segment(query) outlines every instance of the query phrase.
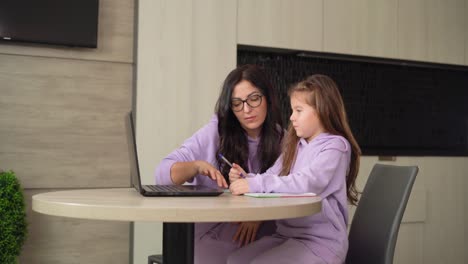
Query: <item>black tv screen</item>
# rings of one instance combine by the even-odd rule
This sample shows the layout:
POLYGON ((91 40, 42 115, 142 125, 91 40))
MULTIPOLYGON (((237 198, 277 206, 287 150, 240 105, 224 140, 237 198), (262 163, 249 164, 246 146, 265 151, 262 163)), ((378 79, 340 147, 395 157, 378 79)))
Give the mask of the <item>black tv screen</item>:
POLYGON ((99 0, 0 0, 0 40, 7 41, 39 43, 94 48, 98 47, 97 46, 99 0))

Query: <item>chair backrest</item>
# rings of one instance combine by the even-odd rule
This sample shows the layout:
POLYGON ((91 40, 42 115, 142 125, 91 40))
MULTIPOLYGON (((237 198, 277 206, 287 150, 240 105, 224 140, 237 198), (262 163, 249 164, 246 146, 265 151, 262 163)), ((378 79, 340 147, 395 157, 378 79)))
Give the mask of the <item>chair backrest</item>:
POLYGON ((349 248, 346 261, 347 264, 353 264, 357 263, 362 264, 370 263, 375 264, 389 264, 393 263, 394 251, 397 239, 399 228, 418 170, 418 166, 396 166, 376 164, 372 170, 359 201, 351 226, 349 236, 349 248))

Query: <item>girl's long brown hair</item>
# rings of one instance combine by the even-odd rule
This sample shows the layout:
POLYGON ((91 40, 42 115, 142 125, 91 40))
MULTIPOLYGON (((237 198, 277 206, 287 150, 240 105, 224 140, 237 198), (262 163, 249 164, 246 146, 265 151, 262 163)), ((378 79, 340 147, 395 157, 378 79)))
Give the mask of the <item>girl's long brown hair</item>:
MULTIPOLYGON (((351 204, 356 205, 358 200, 358 192, 356 189, 355 182, 359 168, 361 151, 359 146, 353 135, 348 122, 344 104, 336 83, 328 76, 316 74, 308 77, 304 80, 291 87, 288 92, 289 98, 295 93, 305 93, 306 102, 316 110, 320 121, 326 132, 335 135, 339 135, 347 139, 351 146, 351 159, 349 169, 346 177, 347 193, 348 200, 351 204)), ((297 151, 297 147, 299 139, 296 134, 292 124, 290 124, 284 142, 283 161, 281 175, 288 175, 295 160, 297 151)))

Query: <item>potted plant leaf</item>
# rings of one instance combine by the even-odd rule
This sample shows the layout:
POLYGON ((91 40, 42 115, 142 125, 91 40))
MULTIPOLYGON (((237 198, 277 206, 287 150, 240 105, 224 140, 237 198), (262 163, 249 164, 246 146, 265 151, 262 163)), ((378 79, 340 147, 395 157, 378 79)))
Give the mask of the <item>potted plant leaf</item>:
POLYGON ((18 263, 18 256, 19 256, 27 234, 27 226, 23 191, 18 180, 13 171, 0 171, 0 263, 5 264, 13 264, 18 263))

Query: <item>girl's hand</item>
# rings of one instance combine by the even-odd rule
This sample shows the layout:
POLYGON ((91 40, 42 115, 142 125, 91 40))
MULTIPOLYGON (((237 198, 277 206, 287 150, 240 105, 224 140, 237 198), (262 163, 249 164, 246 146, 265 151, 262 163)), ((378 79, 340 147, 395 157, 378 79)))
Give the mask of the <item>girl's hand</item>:
POLYGON ((251 222, 240 222, 236 233, 233 238, 233 241, 237 241, 239 244, 239 246, 244 246, 254 241, 255 241, 256 236, 259 228, 262 222, 260 221, 255 221, 251 222))
POLYGON ((238 164, 234 163, 233 162, 233 166, 230 170, 229 175, 229 179, 231 183, 235 182, 236 180, 240 179, 244 176, 247 175, 246 173, 238 164))
POLYGON ((234 182, 232 182, 229 188, 232 194, 236 195, 240 195, 246 193, 250 191, 248 183, 249 182, 245 179, 239 179, 234 182))
POLYGON ((197 160, 199 161, 195 161, 198 174, 204 175, 209 177, 214 181, 216 181, 218 186, 222 188, 228 188, 228 185, 226 181, 220 171, 214 167, 209 163, 205 161, 197 160))

